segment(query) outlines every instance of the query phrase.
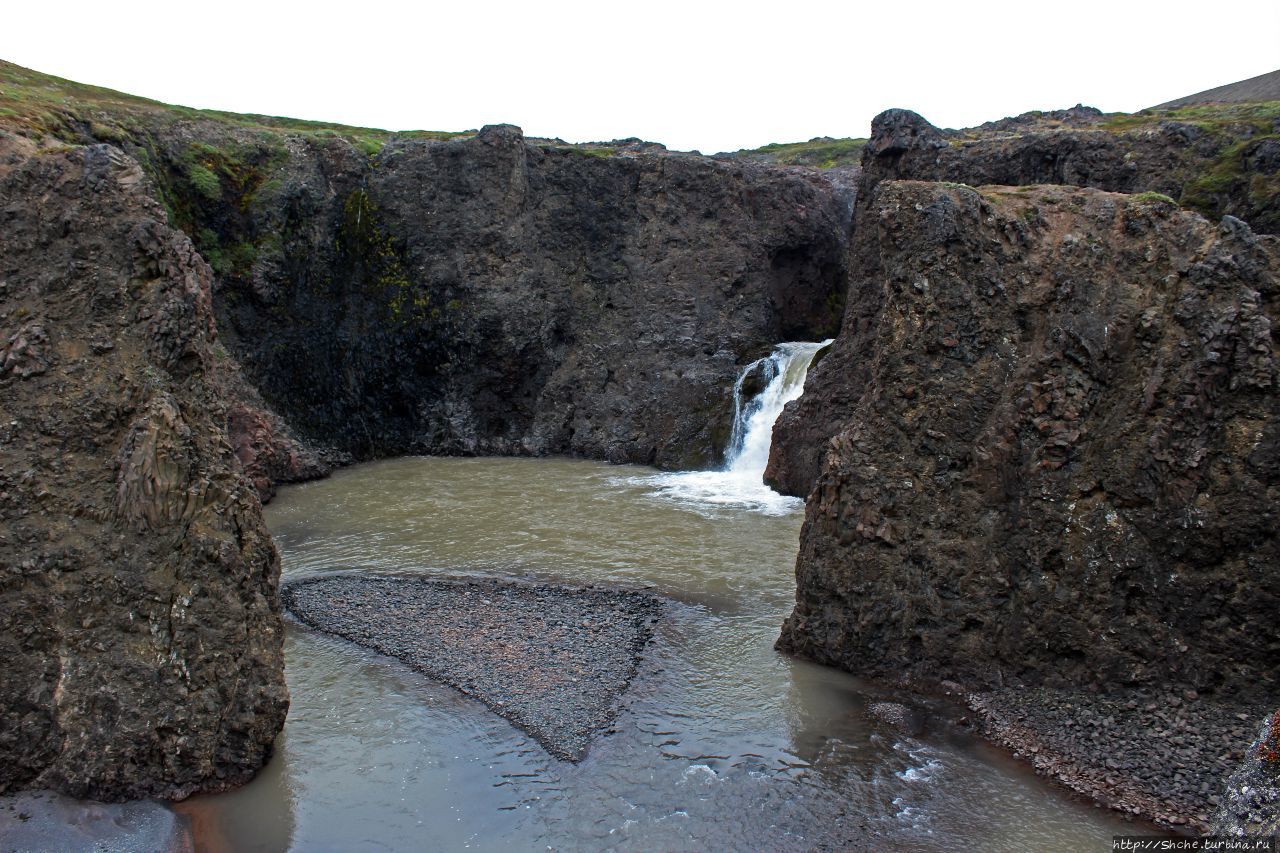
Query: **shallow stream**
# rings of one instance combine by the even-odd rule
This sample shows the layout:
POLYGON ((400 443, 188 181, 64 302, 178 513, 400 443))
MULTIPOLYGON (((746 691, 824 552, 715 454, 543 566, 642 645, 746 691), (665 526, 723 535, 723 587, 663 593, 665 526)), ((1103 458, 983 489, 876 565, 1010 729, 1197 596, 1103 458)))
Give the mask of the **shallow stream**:
POLYGON ((1110 849, 1110 835, 1135 830, 1103 810, 1075 801, 1002 756, 936 722, 918 737, 908 737, 867 715, 866 705, 890 694, 839 672, 787 658, 771 648, 794 597, 793 567, 803 510, 799 501, 766 496, 700 475, 665 474, 644 468, 562 460, 405 458, 343 469, 325 481, 284 488, 266 511, 289 579, 337 571, 511 577, 646 587, 674 601, 624 702, 613 733, 598 740, 580 765, 556 761, 528 737, 478 703, 362 648, 291 625, 285 649, 292 707, 274 759, 252 784, 228 794, 194 798, 179 807, 192 816, 201 845, 212 850, 752 850, 839 849, 1069 851, 1110 849))

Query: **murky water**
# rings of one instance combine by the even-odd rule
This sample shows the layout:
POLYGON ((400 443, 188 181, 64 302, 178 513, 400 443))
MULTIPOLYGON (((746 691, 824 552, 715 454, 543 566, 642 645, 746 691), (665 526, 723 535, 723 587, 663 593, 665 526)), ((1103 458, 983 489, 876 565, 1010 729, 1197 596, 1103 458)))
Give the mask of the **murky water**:
POLYGON ((769 510, 683 497, 652 470, 564 460, 406 458, 344 469, 327 480, 283 489, 267 511, 290 578, 356 568, 368 572, 537 578, 647 586, 675 601, 629 694, 614 733, 599 740, 578 766, 551 759, 530 739, 479 704, 369 651, 293 626, 285 653, 293 704, 277 754, 259 778, 239 791, 184 803, 206 848, 234 850, 762 850, 871 848, 913 850, 1110 850, 1110 835, 1132 828, 1099 809, 1073 801, 999 755, 936 726, 917 739, 901 735, 867 716, 864 706, 881 693, 840 672, 788 659, 771 648, 793 596, 793 564, 802 512, 799 502, 769 510))

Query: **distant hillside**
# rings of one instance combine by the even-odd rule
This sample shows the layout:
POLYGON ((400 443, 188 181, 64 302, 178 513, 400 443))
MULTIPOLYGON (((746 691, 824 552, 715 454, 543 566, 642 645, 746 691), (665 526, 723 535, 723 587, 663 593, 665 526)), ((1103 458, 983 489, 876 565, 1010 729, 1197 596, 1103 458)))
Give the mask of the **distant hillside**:
POLYGON ((757 149, 745 149, 718 155, 722 157, 749 159, 781 165, 801 165, 827 169, 842 166, 856 166, 860 162, 862 149, 866 142, 864 138, 844 138, 816 137, 807 142, 785 143, 772 143, 757 149))
POLYGON ((1242 81, 1214 88, 1158 105, 1151 109, 1166 109, 1208 103, 1232 103, 1273 101, 1280 100, 1280 69, 1242 81))

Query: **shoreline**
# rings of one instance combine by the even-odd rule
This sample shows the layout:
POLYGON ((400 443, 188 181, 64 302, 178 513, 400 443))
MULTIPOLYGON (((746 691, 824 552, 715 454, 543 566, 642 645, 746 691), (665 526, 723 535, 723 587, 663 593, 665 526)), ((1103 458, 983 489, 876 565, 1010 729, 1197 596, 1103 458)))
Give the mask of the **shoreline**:
POLYGON ((1243 759, 1256 726, 1268 713, 1267 706, 1222 702, 1172 691, 1132 690, 1107 695, 1039 688, 970 692, 954 684, 946 684, 949 695, 958 696, 973 716, 964 719, 983 740, 1028 764, 1038 774, 1104 807, 1179 834, 1206 834, 1228 780, 1243 759))

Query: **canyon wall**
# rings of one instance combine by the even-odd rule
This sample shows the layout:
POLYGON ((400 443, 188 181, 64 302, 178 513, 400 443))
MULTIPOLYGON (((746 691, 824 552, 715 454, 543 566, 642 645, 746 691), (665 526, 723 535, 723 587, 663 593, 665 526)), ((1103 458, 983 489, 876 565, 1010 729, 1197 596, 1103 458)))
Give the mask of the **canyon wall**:
POLYGON ((1276 245, 1234 217, 1213 224, 1176 207, 1164 194, 1213 214, 1235 213, 1274 231, 1276 161, 1271 135, 1253 119, 1210 129, 1186 121, 1115 127, 1113 118, 1080 109, 940 132, 913 114, 892 110, 877 121, 860 179, 731 158, 679 155, 636 141, 584 146, 527 138, 510 125, 467 134, 395 134, 254 116, 211 115, 49 79, 0 62, 6 128, 0 132, 0 789, 46 786, 83 797, 180 796, 245 780, 266 756, 284 720, 277 558, 259 508, 276 483, 323 474, 331 464, 398 453, 570 454, 680 468, 713 465, 723 451, 731 423, 731 385, 743 366, 781 341, 839 334, 778 426, 769 477, 794 494, 810 494, 798 563, 797 607, 780 640, 783 648, 874 677, 958 678, 969 685, 1167 683, 1223 693, 1275 695, 1276 245), (987 184, 1080 183, 1097 189, 915 184, 909 178, 987 184))
MULTIPOLYGON (((876 186, 884 180, 914 180, 958 183, 971 186, 1064 184, 1132 194, 1163 195, 1216 221, 1226 214, 1245 220, 1256 233, 1280 234, 1280 115, 1271 104, 1206 107, 1203 112, 1107 115, 1090 108, 1031 113, 960 131, 938 129, 910 110, 893 109, 876 116, 863 158, 857 197, 862 200, 855 219, 875 223, 871 206, 876 186)), ((808 495, 819 474, 828 440, 837 433, 852 401, 847 395, 848 376, 862 370, 860 357, 843 358, 855 352, 845 346, 811 372, 805 396, 788 407, 779 420, 766 480, 781 492, 801 497, 808 495)), ((842 328, 853 334, 874 318, 878 249, 873 224, 864 244, 851 243, 849 301, 842 328)))
POLYGON ((884 180, 874 190, 856 224, 855 273, 845 327, 814 373, 826 379, 806 391, 807 403, 837 425, 808 502, 797 567, 797 607, 782 631, 781 648, 867 676, 933 682, 947 678, 974 688, 1019 684, 1120 686, 1154 684, 1274 698, 1280 645, 1273 615, 1280 598, 1276 534, 1280 454, 1275 341, 1280 255, 1275 237, 1259 237, 1238 219, 1213 224, 1163 199, 1065 187, 970 187, 884 180))
POLYGON ((110 145, 40 148, 31 140, 0 131, 0 550, 0 790, 40 786, 87 798, 176 797, 244 782, 264 762, 287 711, 278 593, 279 563, 252 484, 243 476, 226 431, 229 358, 216 339, 210 291, 212 275, 185 235, 169 227, 139 165, 110 145))
POLYGON ((219 269, 214 297, 220 332, 271 409, 310 442, 356 458, 402 453, 574 455, 671 467, 704 467, 719 461, 732 423, 732 383, 741 368, 780 341, 834 335, 843 309, 845 248, 851 204, 846 190, 810 171, 668 153, 651 144, 586 149, 524 138, 514 126, 489 126, 473 136, 442 140, 398 138, 371 155, 342 140, 267 139, 216 123, 189 123, 146 140, 177 217, 219 269), (207 192, 191 185, 200 163, 219 181, 207 192))

